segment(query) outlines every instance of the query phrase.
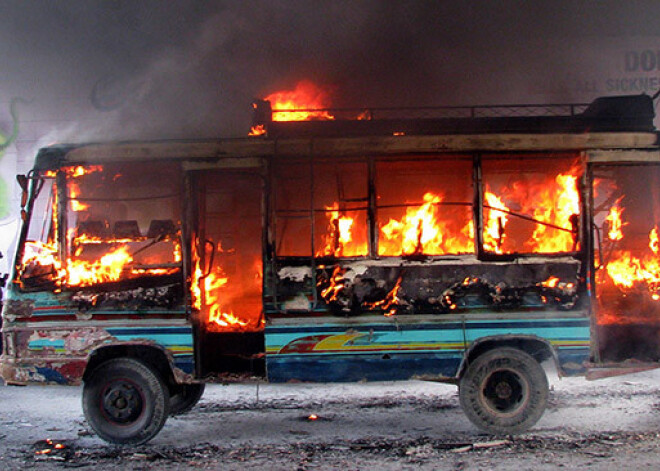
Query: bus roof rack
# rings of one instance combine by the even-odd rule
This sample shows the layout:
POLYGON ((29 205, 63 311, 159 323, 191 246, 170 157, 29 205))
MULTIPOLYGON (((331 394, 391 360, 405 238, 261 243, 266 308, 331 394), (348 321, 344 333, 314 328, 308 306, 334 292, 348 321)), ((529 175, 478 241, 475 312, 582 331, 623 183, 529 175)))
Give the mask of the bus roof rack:
POLYGON ((253 126, 260 126, 269 138, 320 137, 344 137, 357 136, 509 133, 651 132, 655 130, 653 122, 655 116, 652 98, 647 94, 636 95, 599 97, 589 104, 497 105, 458 107, 428 107, 312 109, 285 110, 271 109, 271 103, 265 100, 255 100, 253 126), (329 115, 335 119, 311 119, 303 121, 288 121, 278 120, 293 112, 308 113, 312 116, 329 115))

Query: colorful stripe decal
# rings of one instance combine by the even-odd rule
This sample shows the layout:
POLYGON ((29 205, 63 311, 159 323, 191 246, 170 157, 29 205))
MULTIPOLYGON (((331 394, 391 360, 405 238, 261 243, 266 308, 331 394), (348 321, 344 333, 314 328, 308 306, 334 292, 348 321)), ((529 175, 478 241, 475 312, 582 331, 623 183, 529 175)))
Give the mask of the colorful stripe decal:
MULTIPOLYGON (((193 339, 191 326, 174 326, 172 327, 165 326, 161 327, 148 327, 118 328, 108 327, 103 329, 115 339, 122 342, 129 342, 139 340, 147 340, 152 341, 157 344, 168 350, 175 356, 188 356, 193 354, 193 339)), ((45 350, 49 350, 56 354, 62 355, 66 355, 65 342, 64 338, 54 338, 44 337, 30 340, 28 344, 28 350, 34 352, 41 352, 45 350)))
POLYGON ((570 362, 574 371, 588 358, 590 343, 590 319, 580 318, 466 320, 431 323, 346 325, 338 322, 318 325, 292 325, 268 326, 265 330, 268 378, 272 381, 286 381, 292 379, 307 381, 350 381, 354 379, 403 379, 423 374, 455 376, 462 361, 465 349, 477 340, 504 335, 514 335, 536 337, 549 342, 557 351, 561 363, 570 362))

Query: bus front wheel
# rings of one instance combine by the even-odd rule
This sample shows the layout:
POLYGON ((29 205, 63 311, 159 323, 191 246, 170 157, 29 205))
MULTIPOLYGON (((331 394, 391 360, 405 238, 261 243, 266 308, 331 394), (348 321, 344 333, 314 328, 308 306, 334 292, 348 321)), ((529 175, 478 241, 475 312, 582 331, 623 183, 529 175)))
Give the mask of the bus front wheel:
POLYGON ((169 393, 158 373, 144 363, 132 358, 117 358, 105 362, 96 368, 85 383, 83 390, 83 409, 85 417, 92 428, 102 439, 115 444, 132 445, 143 444, 155 436, 164 425, 169 413, 169 393))
POLYGON ((549 387, 547 377, 541 365, 527 353, 514 348, 497 348, 480 355, 469 365, 459 382, 459 397, 461 406, 470 421, 479 428, 489 433, 498 434, 521 433, 533 426, 541 417, 547 405, 549 387))

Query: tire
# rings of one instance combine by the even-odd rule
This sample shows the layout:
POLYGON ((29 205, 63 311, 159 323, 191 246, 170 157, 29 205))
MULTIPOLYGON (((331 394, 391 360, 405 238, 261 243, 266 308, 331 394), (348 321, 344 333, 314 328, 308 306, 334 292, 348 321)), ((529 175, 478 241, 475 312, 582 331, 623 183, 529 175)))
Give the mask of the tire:
POLYGON ((204 393, 205 387, 205 383, 194 383, 190 384, 185 384, 177 385, 170 395, 170 415, 172 416, 184 414, 190 411, 199 401, 204 393))
POLYGON ((459 382, 459 398, 462 409, 472 423, 483 431, 494 434, 514 434, 526 431, 539 420, 546 408, 549 390, 547 377, 541 365, 527 353, 514 348, 498 348, 487 352, 476 358, 469 366, 459 382))
POLYGON ((83 409, 85 417, 92 428, 102 439, 111 443, 125 445, 137 445, 145 443, 151 439, 161 430, 169 414, 169 393, 158 373, 142 362, 131 358, 119 358, 104 362, 92 372, 89 380, 85 382, 83 390, 83 409))

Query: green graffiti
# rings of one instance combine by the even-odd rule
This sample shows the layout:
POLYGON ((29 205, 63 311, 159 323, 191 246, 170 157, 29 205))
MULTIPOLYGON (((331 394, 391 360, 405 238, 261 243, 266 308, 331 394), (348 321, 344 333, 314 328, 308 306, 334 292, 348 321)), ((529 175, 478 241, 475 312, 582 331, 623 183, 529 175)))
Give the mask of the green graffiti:
POLYGON ((9 190, 7 187, 7 185, 2 177, 0 177, 0 221, 6 217, 10 214, 10 201, 9 190))
MULTIPOLYGON (((4 159, 5 151, 18 137, 18 125, 19 121, 16 107, 19 102, 25 102, 25 100, 18 98, 12 98, 10 105, 10 113, 12 117, 12 131, 8 138, 0 131, 0 160, 4 159)), ((6 218, 10 213, 10 191, 9 186, 0 174, 0 220, 6 218)))

